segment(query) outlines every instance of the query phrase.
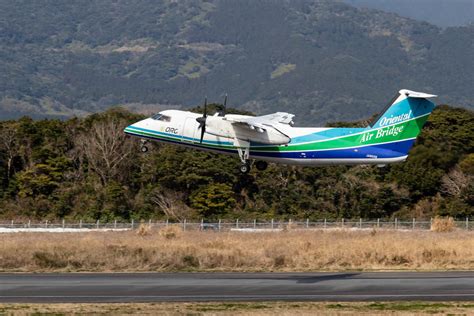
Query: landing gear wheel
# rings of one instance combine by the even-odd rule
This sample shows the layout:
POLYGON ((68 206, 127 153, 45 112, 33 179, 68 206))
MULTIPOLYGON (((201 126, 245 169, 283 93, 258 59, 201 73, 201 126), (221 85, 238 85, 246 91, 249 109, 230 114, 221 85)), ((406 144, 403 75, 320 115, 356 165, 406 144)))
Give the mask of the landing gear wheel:
POLYGON ((250 164, 248 163, 243 163, 245 164, 241 164, 239 170, 240 168, 241 173, 246 174, 250 171, 250 164))
POLYGON ((256 167, 259 171, 263 171, 267 169, 268 165, 269 164, 265 161, 257 161, 256 163, 256 167))
POLYGON ((140 150, 141 150, 142 153, 144 153, 148 152, 148 147, 146 146, 141 146, 140 150))

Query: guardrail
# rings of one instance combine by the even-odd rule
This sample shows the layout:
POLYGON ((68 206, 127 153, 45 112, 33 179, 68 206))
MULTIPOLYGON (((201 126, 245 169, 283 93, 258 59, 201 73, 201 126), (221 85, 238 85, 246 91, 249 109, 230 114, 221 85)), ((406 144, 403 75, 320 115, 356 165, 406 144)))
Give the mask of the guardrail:
MULTIPOLYGON (((305 220, 301 221, 289 220, 284 221, 280 220, 267 220, 263 221, 257 220, 250 221, 232 220, 220 220, 212 222, 200 221, 188 221, 186 219, 180 222, 146 220, 148 221, 138 221, 132 220, 128 222, 119 221, 107 222, 95 221, 97 222, 84 222, 80 220, 75 222, 63 220, 55 221, 17 221, 13 220, 9 221, 0 221, 0 228, 7 229, 50 229, 97 230, 124 230, 137 229, 140 225, 145 224, 153 228, 161 228, 173 225, 179 225, 183 230, 216 231, 229 231, 234 230, 245 231, 258 230, 277 231, 289 229, 332 229, 336 228, 355 229, 375 229, 379 228, 384 229, 407 230, 427 230, 431 229, 432 220, 402 220, 396 219, 388 221, 379 219, 371 220, 366 220, 362 219, 356 220, 352 219, 328 220, 324 219, 315 221, 305 220)), ((474 225, 471 219, 467 218, 463 220, 454 221, 455 228, 469 230, 474 230, 474 225)))

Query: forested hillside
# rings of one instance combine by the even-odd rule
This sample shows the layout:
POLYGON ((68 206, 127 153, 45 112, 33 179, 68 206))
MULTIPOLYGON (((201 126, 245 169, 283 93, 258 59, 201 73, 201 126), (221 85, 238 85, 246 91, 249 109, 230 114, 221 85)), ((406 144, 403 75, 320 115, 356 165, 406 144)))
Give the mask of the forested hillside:
POLYGON ((259 114, 278 110, 294 112, 297 116, 296 123, 305 125, 330 121, 362 119, 380 110, 399 89, 406 88, 440 95, 440 101, 471 108, 474 103, 474 44, 474 26, 442 29, 429 24, 374 10, 361 10, 341 2, 330 0, 261 1, 241 0, 127 1, 123 0, 79 1, 0 1, 0 119, 17 118, 25 114, 31 117, 64 117, 100 111, 119 104, 131 109, 161 109, 165 107, 187 107, 200 102, 206 94, 214 102, 220 101, 224 93, 229 93, 232 106, 259 114))
POLYGON ((116 219, 152 219, 169 218, 175 220, 198 218, 214 219, 219 218, 291 218, 296 219, 349 218, 428 217, 438 214, 464 218, 474 214, 474 112, 464 109, 441 106, 434 111, 406 162, 381 168, 371 166, 303 167, 272 165, 264 172, 253 170, 247 175, 240 174, 237 167, 239 163, 237 157, 219 155, 155 143, 150 153, 142 154, 139 150, 139 140, 130 138, 123 133, 123 127, 141 118, 136 114, 117 108, 81 119, 33 121, 29 118, 0 122, 0 218, 75 219, 110 221, 116 219))

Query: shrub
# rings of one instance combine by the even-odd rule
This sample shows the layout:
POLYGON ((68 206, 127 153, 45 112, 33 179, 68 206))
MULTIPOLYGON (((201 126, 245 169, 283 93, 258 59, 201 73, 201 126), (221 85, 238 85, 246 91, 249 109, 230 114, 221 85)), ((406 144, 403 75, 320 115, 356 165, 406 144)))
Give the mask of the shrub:
POLYGON ((146 224, 140 224, 140 225, 137 230, 137 235, 141 236, 145 236, 150 235, 151 231, 151 226, 146 224))
POLYGON ((431 226, 431 231, 438 232, 450 232, 454 230, 455 226, 454 219, 451 217, 444 217, 436 216, 433 220, 431 226))
POLYGON ((172 225, 170 226, 165 227, 161 229, 160 228, 159 234, 160 236, 165 238, 168 239, 174 239, 180 237, 182 233, 182 228, 178 225, 172 225))

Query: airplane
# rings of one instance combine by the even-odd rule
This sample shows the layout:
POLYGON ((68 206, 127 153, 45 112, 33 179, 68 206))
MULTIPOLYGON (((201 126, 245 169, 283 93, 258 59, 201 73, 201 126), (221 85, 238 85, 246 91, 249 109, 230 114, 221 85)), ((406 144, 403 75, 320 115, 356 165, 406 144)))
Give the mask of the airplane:
POLYGON ((126 127, 124 133, 141 138, 141 152, 148 152, 147 141, 151 140, 174 144, 212 152, 235 155, 240 158, 240 172, 249 173, 253 162, 258 170, 264 171, 270 162, 291 165, 300 165, 307 166, 373 164, 381 166, 405 161, 414 142, 435 106, 429 99, 437 96, 429 94, 401 89, 380 114, 367 127, 357 128, 306 127, 294 127, 293 114, 281 112, 260 116, 250 116, 225 113, 227 96, 225 98, 223 111, 218 112, 211 116, 207 114, 207 97, 205 101, 203 114, 177 110, 166 110, 126 127))

